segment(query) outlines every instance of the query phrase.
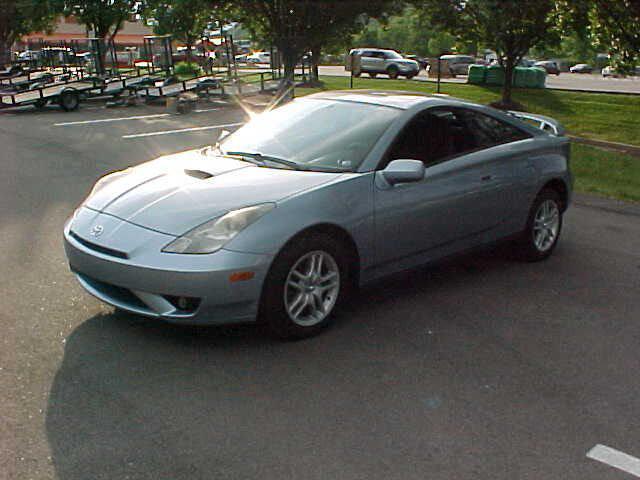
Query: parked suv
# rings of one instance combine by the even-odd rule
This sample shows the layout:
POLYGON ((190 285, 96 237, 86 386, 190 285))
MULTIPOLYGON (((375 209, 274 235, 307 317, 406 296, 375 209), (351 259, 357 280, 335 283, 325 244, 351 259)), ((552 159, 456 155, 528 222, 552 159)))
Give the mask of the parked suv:
POLYGON ((538 67, 543 68, 547 71, 548 74, 551 74, 560 75, 560 69, 558 65, 555 61, 537 61, 539 62, 535 62, 534 66, 538 67))
POLYGON ((361 67, 360 72, 354 72, 354 76, 358 76, 362 73, 368 73, 370 77, 374 78, 379 74, 387 74, 392 80, 400 76, 404 76, 409 79, 417 75, 420 68, 419 64, 414 60, 407 59, 398 53, 392 50, 367 48, 360 48, 358 49, 352 49, 349 54, 350 56, 359 55, 361 59, 361 67))
POLYGON ((440 56, 441 60, 445 60, 448 62, 450 73, 453 75, 468 75, 469 66, 476 63, 474 56, 451 54, 453 55, 446 55, 440 56))

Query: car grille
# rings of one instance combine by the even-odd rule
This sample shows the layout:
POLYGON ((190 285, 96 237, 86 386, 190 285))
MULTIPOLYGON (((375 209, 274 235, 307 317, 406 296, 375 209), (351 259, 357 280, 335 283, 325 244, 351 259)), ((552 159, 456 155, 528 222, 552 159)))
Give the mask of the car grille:
POLYGON ((115 257, 125 259, 129 258, 127 253, 99 245, 86 240, 81 237, 74 232, 70 230, 69 235, 84 246, 90 249, 106 255, 114 256, 115 257))

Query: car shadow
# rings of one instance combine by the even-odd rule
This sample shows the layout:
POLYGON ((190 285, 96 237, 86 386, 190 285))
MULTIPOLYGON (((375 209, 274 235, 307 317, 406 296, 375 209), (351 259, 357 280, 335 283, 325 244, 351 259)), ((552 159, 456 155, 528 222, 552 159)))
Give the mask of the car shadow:
MULTIPOLYGON (((411 345, 426 359, 435 355, 428 332, 442 328, 447 318, 423 315, 424 310, 444 308, 435 301, 440 292, 465 284, 483 282, 487 275, 498 275, 518 266, 507 260, 502 250, 494 250, 391 276, 363 290, 342 311, 333 327, 314 339, 285 343, 267 336, 259 327, 249 325, 228 327, 182 327, 118 313, 96 315, 83 322, 66 340, 64 358, 51 387, 46 415, 46 430, 57 478, 68 480, 104 479, 211 478, 292 478, 287 461, 302 469, 306 461, 297 441, 313 441, 314 435, 328 435, 344 421, 364 422, 355 428, 365 428, 369 415, 379 415, 363 406, 365 392, 380 381, 413 383, 395 364, 410 360, 417 353, 404 351, 411 345), (360 412, 341 420, 352 408, 360 412)), ((328 457, 338 453, 333 450, 352 446, 327 445, 324 478, 336 477, 328 457)), ((439 408, 441 397, 427 397, 427 408, 439 408)), ((429 374, 446 377, 452 373, 441 365, 429 374)), ((385 391, 376 386, 372 397, 385 391)))

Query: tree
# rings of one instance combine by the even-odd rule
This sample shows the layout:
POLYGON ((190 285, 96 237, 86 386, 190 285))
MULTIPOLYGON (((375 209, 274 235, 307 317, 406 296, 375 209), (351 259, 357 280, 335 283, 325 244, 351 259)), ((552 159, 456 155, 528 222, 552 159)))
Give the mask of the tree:
POLYGON ((321 48, 352 33, 367 13, 372 14, 380 13, 389 0, 352 0, 348 1, 334 0, 237 0, 236 4, 240 18, 252 31, 257 36, 263 38, 276 47, 282 56, 286 80, 292 80, 295 66, 308 51, 312 51, 314 59, 318 59, 321 48))
POLYGON ((217 6, 209 0, 147 0, 143 5, 143 16, 148 19, 153 19, 155 23, 154 32, 161 35, 170 34, 176 39, 184 43, 187 48, 187 62, 191 61, 192 48, 202 36, 205 29, 212 21, 220 18, 217 6))
POLYGON ((640 0, 558 0, 559 6, 566 14, 563 19, 565 26, 570 28, 584 38, 588 36, 595 41, 598 47, 606 49, 611 56, 613 66, 622 73, 630 73, 640 57, 640 7, 640 0))
POLYGON ((480 43, 496 50, 499 63, 504 67, 505 77, 501 105, 507 108, 513 107, 512 94, 512 86, 515 67, 531 48, 542 43, 559 40, 555 31, 555 2, 551 0, 524 1, 518 0, 422 0, 413 0, 424 15, 428 16, 432 23, 463 39, 480 43))
POLYGON ((94 36, 109 41, 113 39, 121 28, 126 20, 128 20, 135 11, 139 2, 135 0, 59 0, 62 5, 62 10, 65 15, 72 15, 76 17, 78 22, 86 26, 87 30, 92 31, 94 36))
POLYGON ((24 35, 37 31, 48 30, 51 28, 55 19, 55 10, 49 1, 41 0, 0 0, 0 65, 6 64, 11 60, 10 55, 11 46, 24 35))
POLYGON ((429 43, 436 34, 431 26, 425 22, 424 16, 417 15, 414 7, 407 5, 398 13, 384 12, 388 14, 381 21, 374 18, 367 22, 365 26, 352 37, 352 46, 357 47, 368 47, 391 48, 403 52, 424 55, 429 55, 429 43))

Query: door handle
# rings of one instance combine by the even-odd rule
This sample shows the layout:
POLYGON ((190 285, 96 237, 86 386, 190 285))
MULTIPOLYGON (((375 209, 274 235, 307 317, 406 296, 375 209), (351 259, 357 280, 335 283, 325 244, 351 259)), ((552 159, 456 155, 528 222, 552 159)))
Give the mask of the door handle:
POLYGON ((493 178, 492 175, 486 175, 482 177, 481 176, 481 181, 488 181, 492 179, 493 178))

